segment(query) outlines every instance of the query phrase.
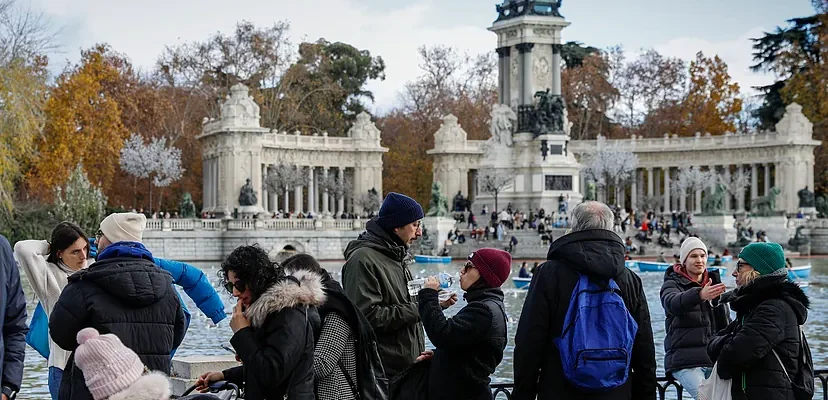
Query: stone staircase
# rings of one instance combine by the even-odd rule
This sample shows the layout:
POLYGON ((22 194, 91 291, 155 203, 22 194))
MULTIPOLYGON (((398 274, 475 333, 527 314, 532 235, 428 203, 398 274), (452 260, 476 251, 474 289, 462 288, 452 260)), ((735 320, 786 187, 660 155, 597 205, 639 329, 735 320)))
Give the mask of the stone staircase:
MULTIPOLYGON (((461 229, 466 236, 466 242, 461 244, 455 243, 448 248, 448 254, 452 257, 458 259, 464 259, 475 250, 486 247, 490 247, 507 250, 512 236, 517 238, 518 244, 512 253, 513 258, 518 259, 545 259, 549 249, 549 243, 542 243, 541 237, 536 230, 509 230, 504 236, 503 241, 498 241, 490 236, 488 241, 484 240, 470 239, 467 231, 461 229)), ((553 229, 551 233, 553 238, 557 238, 565 234, 566 229, 553 229)))

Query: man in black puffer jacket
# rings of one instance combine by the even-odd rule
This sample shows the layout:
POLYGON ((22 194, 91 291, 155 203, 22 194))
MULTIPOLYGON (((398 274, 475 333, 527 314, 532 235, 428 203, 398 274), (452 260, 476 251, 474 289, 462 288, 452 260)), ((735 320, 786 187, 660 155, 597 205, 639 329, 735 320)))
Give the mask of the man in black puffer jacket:
POLYGON ((718 270, 707 270, 707 248, 700 239, 692 237, 684 240, 681 245, 680 258, 683 264, 675 264, 666 271, 660 293, 661 302, 665 312, 666 336, 664 340, 665 358, 664 370, 679 381, 684 389, 692 398, 696 398, 698 387, 712 369, 713 364, 707 353, 707 343, 714 334, 727 326, 730 321, 728 306, 719 302, 719 295, 725 291, 718 270))
POLYGON ((501 362, 507 341, 506 319, 501 286, 508 278, 511 271, 511 256, 507 252, 491 248, 483 248, 474 252, 461 271, 460 284, 462 289, 466 291, 465 298, 468 304, 453 317, 448 319, 444 316, 438 297, 439 281, 433 277, 428 279, 423 290, 419 291, 419 310, 427 335, 436 348, 433 352, 427 351, 418 359, 433 358, 429 373, 428 400, 487 400, 491 400, 490 376, 501 362))
MULTIPOLYGON (((102 223, 97 235, 99 253, 95 264, 70 276, 69 281, 50 315, 49 330, 52 338, 59 347, 73 351, 79 346, 76 337, 81 329, 89 327, 94 328, 103 334, 114 333, 129 348, 136 352, 147 368, 169 374, 172 351, 180 345, 184 338, 186 326, 185 316, 177 294, 172 286, 172 276, 155 265, 152 255, 140 242, 146 219, 143 215, 131 213, 111 214, 102 223)), ((59 400, 83 400, 92 399, 81 370, 74 366, 74 352, 67 364, 67 372, 62 376, 59 400)))
POLYGON ((602 400, 656 400, 656 367, 654 343, 647 301, 640 278, 624 266, 625 246, 620 237, 612 231, 614 219, 612 211, 604 204, 591 201, 579 204, 572 211, 572 233, 563 236, 551 244, 547 257, 548 261, 540 266, 534 276, 521 315, 515 341, 514 361, 515 387, 512 398, 517 400, 577 399, 602 400), (560 353, 552 340, 561 336, 572 293, 579 279, 578 271, 597 280, 613 278, 620 288, 622 298, 638 329, 634 342, 628 378, 625 384, 606 392, 590 393, 579 390, 565 378, 560 353))
POLYGON ((801 352, 808 342, 801 335, 800 326, 806 322, 810 303, 807 296, 798 285, 788 280, 784 252, 780 244, 756 242, 746 246, 740 254, 737 269, 734 273, 738 287, 729 306, 737 313, 736 320, 712 339, 708 345, 708 352, 712 360, 716 361, 718 375, 723 379, 732 379, 731 395, 734 400, 795 400, 789 376, 793 380, 802 366, 802 360, 812 366, 812 360, 807 357, 809 351, 803 356, 801 352))

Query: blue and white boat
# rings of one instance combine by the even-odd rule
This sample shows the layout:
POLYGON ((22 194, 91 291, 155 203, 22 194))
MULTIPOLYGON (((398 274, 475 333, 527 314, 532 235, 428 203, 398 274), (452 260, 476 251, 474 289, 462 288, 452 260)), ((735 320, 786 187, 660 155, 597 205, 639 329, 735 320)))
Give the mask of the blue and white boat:
POLYGON ((514 284, 517 289, 528 289, 530 285, 531 281, 532 278, 527 278, 513 277, 512 279, 514 284))
POLYGON ((419 255, 415 255, 414 258, 417 263, 449 263, 452 261, 452 257, 448 256, 433 256, 419 255))
POLYGON ((809 263, 808 265, 790 268, 788 271, 788 278, 793 281, 807 280, 809 279, 812 267, 809 263))
MULTIPOLYGON (((732 262, 733 260, 733 256, 731 255, 728 255, 724 256, 720 256, 720 259, 722 263, 732 262)), ((708 264, 712 264, 715 260, 715 255, 709 255, 708 258, 708 264)))
POLYGON ((641 272, 664 272, 669 268, 671 264, 667 263, 658 262, 638 261, 638 267, 641 272))
POLYGON ((638 261, 634 260, 625 260, 625 267, 630 268, 632 269, 637 267, 638 265, 638 261))

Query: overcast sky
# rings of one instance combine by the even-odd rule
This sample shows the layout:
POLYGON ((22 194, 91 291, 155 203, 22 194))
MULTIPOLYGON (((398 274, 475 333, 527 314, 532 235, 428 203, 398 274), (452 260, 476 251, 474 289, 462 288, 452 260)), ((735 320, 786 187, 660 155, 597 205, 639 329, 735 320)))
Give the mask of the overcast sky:
MULTIPOLYGON (((496 36, 487 30, 496 16, 494 0, 364 0, 147 0, 30 0, 33 8, 42 10, 61 30, 62 53, 53 57, 53 64, 78 61, 80 49, 89 47, 96 43, 109 43, 116 51, 127 54, 135 66, 150 69, 165 46, 203 40, 216 31, 230 33, 237 21, 247 19, 262 27, 284 19, 291 23, 291 36, 294 41, 324 39, 345 42, 383 57, 387 65, 385 81, 369 84, 377 98, 373 111, 383 112, 394 106, 401 86, 419 75, 417 48, 423 45, 444 44, 474 53, 494 51, 496 36)), ((601 48, 619 44, 631 52, 650 47, 664 54, 690 60, 700 50, 708 54, 717 54, 729 64, 731 74, 743 89, 770 82, 772 77, 749 72, 751 45, 749 39, 785 23, 785 19, 813 14, 809 0, 645 0, 629 1, 607 0, 564 0, 561 12, 571 24, 563 33, 564 41, 575 41, 601 48)))

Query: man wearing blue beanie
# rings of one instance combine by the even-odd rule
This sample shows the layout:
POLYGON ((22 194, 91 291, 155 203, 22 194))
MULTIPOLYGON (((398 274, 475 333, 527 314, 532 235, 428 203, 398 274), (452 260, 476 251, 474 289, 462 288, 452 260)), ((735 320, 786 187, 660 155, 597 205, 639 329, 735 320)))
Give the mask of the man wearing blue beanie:
POLYGON ((405 262, 409 245, 422 235, 420 220, 425 216, 422 207, 413 198, 392 192, 385 197, 377 217, 367 222, 365 231, 355 240, 349 243, 344 253, 346 261, 342 269, 342 284, 347 295, 367 318, 375 332, 379 353, 388 378, 395 375, 414 362, 424 349, 424 330, 419 318, 418 304, 408 292, 408 282, 413 278, 405 262))

